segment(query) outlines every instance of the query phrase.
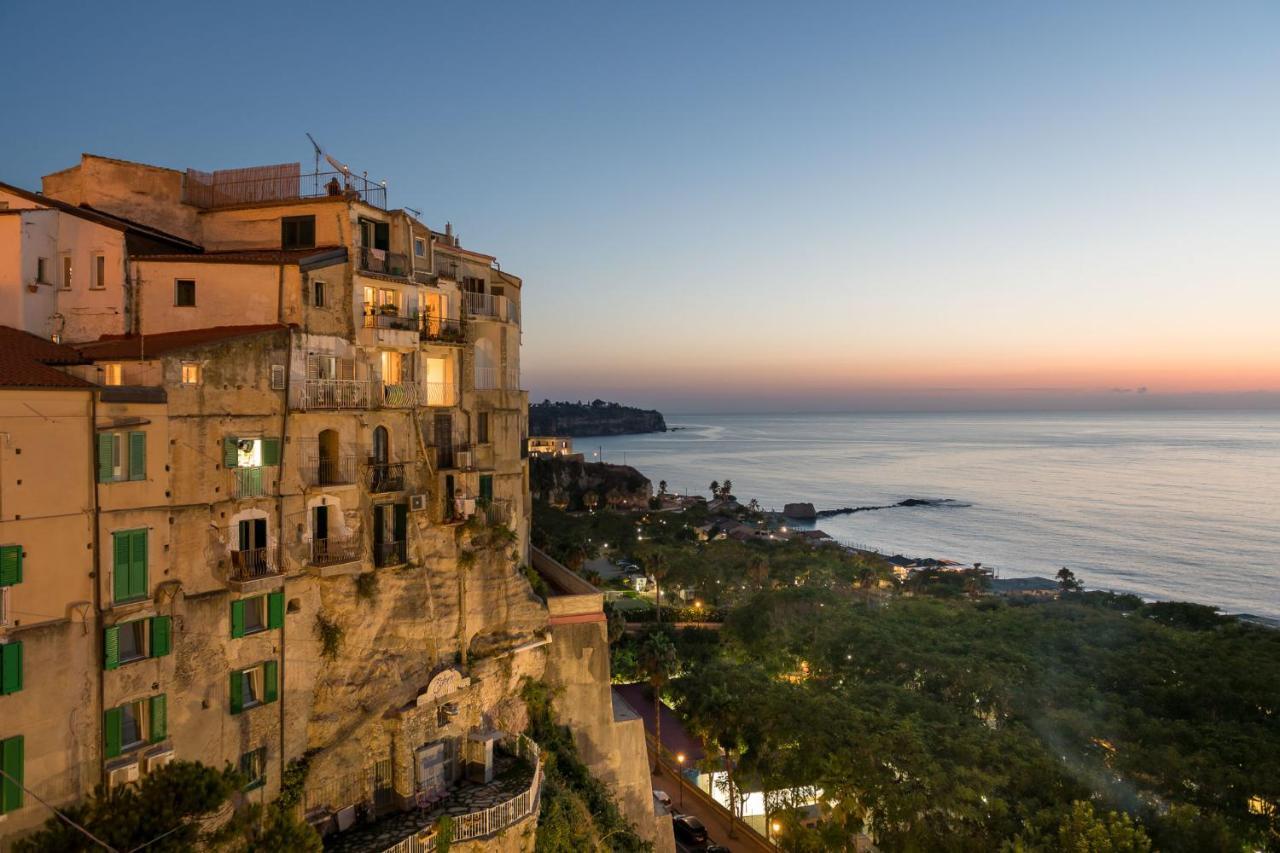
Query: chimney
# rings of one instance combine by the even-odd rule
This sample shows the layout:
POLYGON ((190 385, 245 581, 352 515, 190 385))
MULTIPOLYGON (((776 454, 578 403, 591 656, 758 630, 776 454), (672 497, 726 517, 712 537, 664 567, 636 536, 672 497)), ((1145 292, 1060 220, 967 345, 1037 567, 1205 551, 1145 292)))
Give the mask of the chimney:
POLYGON ((454 245, 453 236, 453 230, 451 222, 446 222, 445 229, 445 241, 447 245, 454 245))

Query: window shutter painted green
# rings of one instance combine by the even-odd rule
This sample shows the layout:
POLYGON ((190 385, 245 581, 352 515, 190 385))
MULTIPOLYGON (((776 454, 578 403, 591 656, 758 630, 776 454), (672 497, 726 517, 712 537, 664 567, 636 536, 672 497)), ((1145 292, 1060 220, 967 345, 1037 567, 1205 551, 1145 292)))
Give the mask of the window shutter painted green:
POLYGON ((151 698, 150 703, 150 742, 159 743, 167 738, 167 700, 165 694, 160 694, 151 698))
POLYGON ((130 598, 145 597, 148 591, 147 570, 148 566, 147 539, 147 530, 137 530, 131 532, 130 554, 129 591, 130 598))
POLYGON ((128 600, 129 596, 129 579, 131 562, 130 555, 131 531, 113 533, 113 600, 118 602, 128 600))
POLYGON ((283 624, 284 606, 284 595, 283 591, 272 592, 268 596, 268 629, 277 629, 282 628, 283 624))
POLYGON ((238 638, 243 637, 245 633, 245 604, 244 600, 231 601, 231 638, 238 638))
POLYGON ((280 438, 266 438, 262 440, 262 462, 263 466, 276 466, 280 464, 280 438))
POLYGON ((243 706, 243 676, 241 671, 234 671, 230 673, 230 707, 232 715, 241 713, 243 706))
POLYGON ((0 546, 0 586, 10 586, 21 582, 23 578, 22 567, 23 559, 22 546, 18 545, 0 546))
POLYGON ((493 481, 491 475, 482 475, 479 479, 479 498, 486 503, 492 502, 493 497, 493 481))
POLYGON ((151 657, 160 657, 168 655, 171 650, 172 619, 168 616, 158 616, 151 619, 151 657))
POLYGON ((224 467, 229 469, 237 467, 238 455, 238 439, 235 437, 226 437, 224 440, 224 467))
POLYGON ((113 626, 104 629, 104 668, 107 670, 113 670, 119 667, 119 626, 113 626))
POLYGON ((106 757, 111 758, 121 755, 122 721, 121 708, 107 709, 104 713, 104 733, 106 757))
POLYGON ((24 740, 21 735, 0 741, 0 766, 6 776, 0 784, 0 813, 6 813, 21 808, 23 804, 24 762, 24 740))
POLYGON ((129 433, 129 480, 142 480, 146 478, 146 432, 134 431, 129 433))
POLYGON ((20 691, 23 687, 23 644, 19 641, 0 646, 0 695, 9 695, 20 691))
POLYGON ((105 483, 113 481, 114 477, 113 454, 115 434, 107 432, 97 434, 98 450, 98 482, 105 483))
POLYGON ((264 662, 263 667, 264 703, 270 703, 276 701, 278 694, 277 684, 278 664, 276 660, 269 660, 264 662))

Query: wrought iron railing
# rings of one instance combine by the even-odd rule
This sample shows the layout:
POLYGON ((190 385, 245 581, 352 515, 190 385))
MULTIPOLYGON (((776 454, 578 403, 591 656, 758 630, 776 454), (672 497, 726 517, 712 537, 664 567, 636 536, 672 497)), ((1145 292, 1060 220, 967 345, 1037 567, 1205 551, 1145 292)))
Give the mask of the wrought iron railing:
POLYGON ((519 323, 519 305, 506 296, 486 293, 474 293, 468 292, 463 294, 468 315, 475 318, 482 318, 493 319, 505 322, 519 323))
POLYGON ((267 547, 248 549, 240 549, 231 552, 231 581, 244 582, 271 576, 277 573, 273 564, 267 547))
POLYGON ((421 319, 420 328, 420 339, 426 341, 449 343, 465 343, 465 328, 460 318, 438 317, 427 315, 421 319))
POLYGON ((310 457, 304 465, 303 474, 306 484, 312 486, 339 485, 355 483, 356 463, 357 457, 350 455, 334 457, 320 455, 310 457))
POLYGON ((367 380, 318 379, 305 381, 302 385, 299 406, 302 410, 317 409, 348 409, 369 408, 376 402, 375 391, 375 382, 367 380))
POLYGON ((312 540, 309 559, 311 565, 320 566, 331 565, 359 560, 362 556, 361 541, 355 538, 345 539, 319 538, 312 540))
POLYGON ((403 384, 383 384, 383 406, 393 408, 410 408, 418 405, 419 396, 417 384, 410 383, 403 384))
POLYGON ((260 497, 271 493, 273 483, 270 470, 260 466, 254 467, 239 467, 230 469, 227 473, 229 480, 229 489, 232 497, 238 499, 260 497))
POLYGON ((402 564, 406 561, 406 542, 401 540, 388 542, 376 543, 374 547, 374 559, 376 567, 384 567, 402 564))
POLYGON ((395 463, 366 463, 363 467, 363 482, 367 489, 372 493, 398 492, 404 490, 404 462, 395 463))
POLYGON ((457 404, 457 387, 453 383, 439 382, 425 382, 424 387, 424 398, 423 403, 428 406, 438 406, 442 407, 453 406, 457 404))
POLYGON ((386 251, 369 247, 361 246, 358 250, 359 269, 368 272, 402 277, 408 275, 408 258, 405 254, 386 251))
POLYGON ((409 313, 403 314, 386 312, 378 310, 371 310, 366 307, 362 324, 366 328, 373 328, 406 331, 414 331, 419 330, 420 322, 416 313, 409 313))
POLYGON ((477 367, 474 370, 474 386, 476 390, 495 390, 499 389, 512 390, 519 390, 520 376, 518 368, 477 367))

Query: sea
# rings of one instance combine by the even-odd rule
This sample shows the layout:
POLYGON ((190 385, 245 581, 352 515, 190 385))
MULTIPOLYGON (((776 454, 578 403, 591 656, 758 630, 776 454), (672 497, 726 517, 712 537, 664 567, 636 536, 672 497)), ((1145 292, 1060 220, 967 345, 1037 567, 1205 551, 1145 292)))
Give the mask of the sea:
POLYGON ((707 494, 711 480, 730 480, 738 500, 757 499, 763 509, 780 509, 788 502, 811 502, 819 509, 888 505, 913 497, 948 502, 940 506, 893 507, 818 520, 816 526, 841 542, 890 554, 980 562, 1004 577, 1051 576, 1065 565, 1089 588, 1134 593, 1148 599, 1193 601, 1280 625, 1280 412, 1232 412, 900 414, 669 414, 667 433, 575 439, 575 449, 591 460, 630 464, 676 493, 707 494))

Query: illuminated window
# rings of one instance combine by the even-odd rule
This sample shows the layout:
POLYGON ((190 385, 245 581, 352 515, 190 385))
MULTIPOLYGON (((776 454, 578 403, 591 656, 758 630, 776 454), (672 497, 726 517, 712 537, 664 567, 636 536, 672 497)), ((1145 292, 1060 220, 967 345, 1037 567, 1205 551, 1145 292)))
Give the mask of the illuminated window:
POLYGON ((92 257, 92 278, 90 284, 91 288, 98 289, 106 288, 106 281, 105 256, 100 253, 95 253, 92 257))
POLYGON ((196 385, 201 383, 201 368, 200 364, 193 362, 184 362, 182 365, 182 383, 188 385, 196 385))
POLYGON ((108 363, 103 365, 104 377, 104 384, 110 386, 117 386, 122 385, 122 364, 118 363, 108 363))
POLYGON ((61 260, 62 260, 61 269, 62 274, 61 281, 61 285, 63 289, 71 289, 73 280, 72 275, 73 271, 72 258, 71 254, 63 254, 61 260))

